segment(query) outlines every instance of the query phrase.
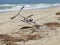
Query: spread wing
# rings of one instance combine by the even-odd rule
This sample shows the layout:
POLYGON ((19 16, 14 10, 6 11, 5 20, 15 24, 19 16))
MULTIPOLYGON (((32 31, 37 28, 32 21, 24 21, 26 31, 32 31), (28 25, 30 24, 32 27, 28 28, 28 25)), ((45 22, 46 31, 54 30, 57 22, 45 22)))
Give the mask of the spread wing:
POLYGON ((24 7, 24 5, 21 9, 21 10, 19 10, 18 14, 10 18, 13 19, 19 15, 22 10, 24 7))

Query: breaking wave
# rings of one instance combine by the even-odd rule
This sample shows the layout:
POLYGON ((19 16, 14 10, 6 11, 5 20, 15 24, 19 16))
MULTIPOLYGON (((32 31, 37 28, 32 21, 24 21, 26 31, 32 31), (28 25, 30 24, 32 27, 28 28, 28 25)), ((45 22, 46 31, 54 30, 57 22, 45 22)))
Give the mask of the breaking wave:
POLYGON ((58 6, 60 6, 60 4, 56 3, 57 4, 1 4, 0 7, 0 12, 5 11, 18 10, 23 6, 24 6, 24 9, 37 9, 48 8, 58 6))

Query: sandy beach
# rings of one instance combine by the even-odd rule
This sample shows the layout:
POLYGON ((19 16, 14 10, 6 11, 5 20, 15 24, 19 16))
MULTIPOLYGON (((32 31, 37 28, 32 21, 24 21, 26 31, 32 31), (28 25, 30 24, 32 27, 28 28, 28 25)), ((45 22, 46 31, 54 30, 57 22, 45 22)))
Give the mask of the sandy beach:
MULTIPOLYGON (((33 39, 30 40, 25 42, 25 45, 60 45, 60 25, 58 27, 54 27, 54 29, 50 29, 48 26, 46 28, 44 28, 45 25, 44 25, 45 23, 49 23, 49 22, 57 22, 57 23, 60 23, 60 20, 58 20, 58 17, 60 17, 60 15, 56 15, 57 12, 60 12, 60 7, 46 8, 46 9, 30 9, 30 10, 22 10, 22 12, 20 13, 22 16, 26 17, 30 15, 33 14, 33 16, 32 19, 34 19, 38 25, 39 24, 39 25, 43 25, 42 29, 38 30, 38 32, 35 32, 33 34, 39 34, 42 31, 43 38, 40 39, 40 38, 35 40, 32 40, 33 39), (46 35, 45 33, 47 33, 46 35), (40 30, 41 30, 41 31, 40 30), (40 32, 39 31, 40 31, 40 32)), ((31 29, 26 29, 26 30, 29 30, 27 32, 21 32, 22 29, 20 30, 20 28, 25 26, 33 26, 25 22, 21 21, 22 17, 18 16, 15 19, 12 20, 12 19, 9 19, 18 13, 18 11, 9 11, 9 12, 2 12, 2 13, 0 13, 0 34, 6 34, 6 35, 8 34, 8 35, 12 35, 12 37, 19 37, 21 34, 25 34, 26 33, 26 34, 31 34, 31 29), (18 32, 16 35, 15 32, 18 32), (20 34, 20 33, 22 33, 20 34), (20 32, 20 33, 19 33, 20 32), (14 33, 14 34, 13 33, 14 33)), ((11 44, 11 45, 24 45, 24 43, 23 42, 14 42, 15 44, 11 44)), ((4 45, 4 44, 0 43, 0 45, 4 45)), ((23 37, 20 37, 23 38, 23 37)), ((52 26, 53 27, 53 26, 52 26)), ((41 35, 41 34, 40 34, 41 35)), ((0 41, 1 42, 1 41, 0 41)))

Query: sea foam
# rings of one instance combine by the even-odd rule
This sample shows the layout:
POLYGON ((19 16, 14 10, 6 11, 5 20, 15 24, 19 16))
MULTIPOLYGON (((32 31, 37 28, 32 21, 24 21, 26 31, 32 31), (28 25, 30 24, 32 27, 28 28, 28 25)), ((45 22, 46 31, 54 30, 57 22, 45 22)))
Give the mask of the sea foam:
POLYGON ((44 4, 1 4, 0 7, 0 12, 9 11, 16 10, 20 10, 22 6, 24 6, 24 10, 27 9, 38 9, 47 8, 51 7, 60 6, 60 4, 56 3, 57 4, 46 4, 42 3, 44 4))

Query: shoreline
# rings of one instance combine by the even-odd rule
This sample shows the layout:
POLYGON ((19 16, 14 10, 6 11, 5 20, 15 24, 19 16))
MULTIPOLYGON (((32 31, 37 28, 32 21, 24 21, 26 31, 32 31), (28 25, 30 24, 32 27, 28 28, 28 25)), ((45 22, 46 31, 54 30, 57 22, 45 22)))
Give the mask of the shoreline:
MULTIPOLYGON (((41 8, 29 9, 23 9, 24 11, 27 10, 44 10, 56 8, 60 8, 60 6, 55 6, 51 7, 41 8)), ((19 9, 12 10, 8 9, 10 10, 0 10, 0 13, 2 13, 14 11, 19 11, 19 9)))

